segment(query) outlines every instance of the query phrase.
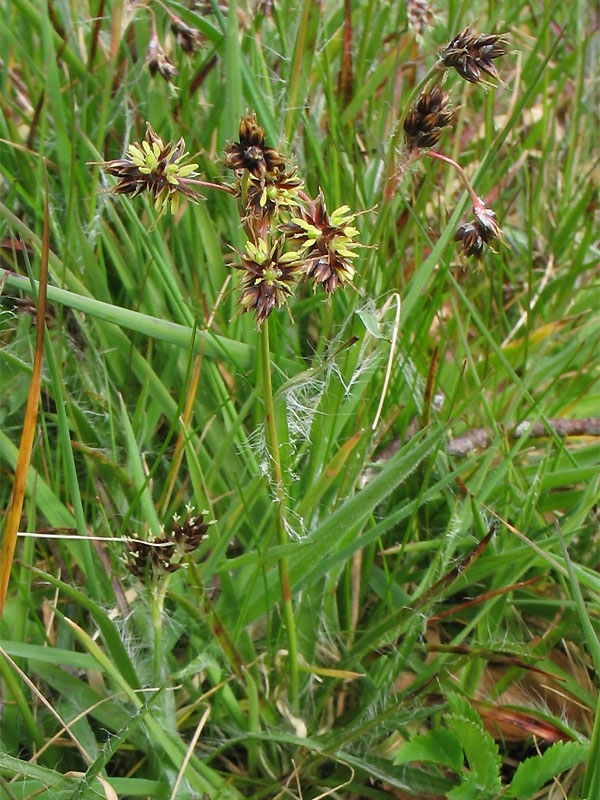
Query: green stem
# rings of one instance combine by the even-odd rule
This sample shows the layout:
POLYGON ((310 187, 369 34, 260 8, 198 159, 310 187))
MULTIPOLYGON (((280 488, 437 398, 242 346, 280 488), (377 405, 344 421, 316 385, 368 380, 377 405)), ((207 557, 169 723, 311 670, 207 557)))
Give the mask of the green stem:
POLYGON ((284 131, 285 140, 290 141, 296 108, 296 99, 302 73, 303 61, 307 39, 311 10, 314 0, 304 0, 300 21, 296 35, 294 50, 292 58, 291 76, 287 98, 288 112, 285 122, 284 131))
POLYGON ((151 598, 150 603, 153 634, 153 680, 155 686, 160 686, 164 680, 163 669, 163 649, 162 642, 163 624, 162 617, 165 597, 170 575, 153 578, 153 584, 151 590, 151 598))
MULTIPOLYGON (((261 327, 261 357, 268 449, 273 465, 273 475, 275 486, 278 518, 277 523, 280 544, 284 545, 288 543, 285 516, 285 500, 274 407, 271 374, 268 318, 261 327)), ((289 698, 291 705, 295 704, 298 695, 299 683, 297 640, 290 585, 288 556, 282 556, 278 562, 281 593, 288 644, 288 664, 290 681, 289 698)))

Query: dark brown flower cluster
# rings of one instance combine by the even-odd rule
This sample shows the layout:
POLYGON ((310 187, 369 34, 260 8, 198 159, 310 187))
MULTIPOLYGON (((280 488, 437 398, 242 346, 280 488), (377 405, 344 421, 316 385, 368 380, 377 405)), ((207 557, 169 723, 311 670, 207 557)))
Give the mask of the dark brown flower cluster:
POLYGON ((181 195, 193 202, 199 202, 201 197, 190 182, 196 174, 197 163, 185 164, 185 143, 182 137, 176 144, 164 142, 148 122, 145 140, 140 143, 130 144, 124 158, 104 162, 100 164, 105 173, 118 177, 118 182, 111 191, 116 194, 130 194, 134 196, 146 191, 152 195, 156 209, 162 214, 170 204, 172 214, 176 213, 181 195))
POLYGON ((425 30, 433 25, 434 15, 430 5, 426 0, 406 0, 406 7, 407 21, 409 26, 414 32, 417 37, 423 37, 425 30))
POLYGON ((447 67, 453 68, 467 81, 473 83, 480 83, 486 75, 499 80, 499 73, 493 61, 509 52, 505 36, 494 34, 471 34, 470 28, 466 26, 447 46, 439 55, 440 61, 447 67))
POLYGON ((188 54, 192 54, 200 49, 206 42, 206 38, 201 31, 196 28, 191 27, 178 18, 174 18, 171 23, 171 29, 175 35, 177 42, 184 52, 188 54))
POLYGON ((502 240, 502 231, 497 222, 495 213, 482 203, 479 207, 473 209, 474 220, 461 225, 456 232, 454 239, 461 242, 463 253, 468 256, 472 256, 480 259, 483 252, 484 244, 491 245, 497 240, 502 240))
POLYGON ((409 150, 426 148, 436 146, 442 134, 443 128, 451 124, 454 119, 454 112, 448 108, 450 96, 448 92, 444 92, 441 87, 436 86, 429 90, 422 92, 417 101, 407 116, 404 123, 404 129, 409 150))
POLYGON ((265 145, 265 131, 257 122, 255 113, 250 114, 246 112, 242 118, 239 129, 239 142, 231 142, 226 145, 224 163, 226 167, 236 171, 248 170, 248 172, 257 178, 275 174, 285 168, 286 160, 276 149, 265 145))
POLYGON ((170 83, 177 73, 177 69, 169 59, 156 34, 154 32, 147 47, 146 60, 152 77, 159 73, 166 82, 170 83))
MULTIPOLYGON (((171 61, 159 39, 153 22, 153 29, 146 53, 146 62, 153 78, 158 73, 166 82, 171 83, 178 72, 175 66, 171 61)), ((205 44, 206 40, 201 31, 188 25, 178 17, 171 15, 171 28, 178 44, 186 54, 193 54, 205 44)))
POLYGON ((146 578, 149 574, 172 573, 179 569, 182 565, 182 560, 185 555, 194 551, 206 536, 209 525, 203 522, 203 515, 192 515, 188 514, 182 524, 176 516, 170 534, 155 538, 148 542, 131 542, 128 546, 127 566, 131 573, 138 578, 146 578))

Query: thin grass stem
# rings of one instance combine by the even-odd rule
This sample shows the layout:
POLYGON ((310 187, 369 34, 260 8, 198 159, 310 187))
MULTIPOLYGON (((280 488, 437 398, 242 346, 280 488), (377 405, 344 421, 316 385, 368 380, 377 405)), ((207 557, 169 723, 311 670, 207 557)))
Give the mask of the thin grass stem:
MULTIPOLYGON (((261 327, 261 359, 267 434, 267 445, 273 468, 273 476, 276 494, 279 544, 284 545, 289 544, 285 516, 285 500, 273 397, 271 373, 268 318, 261 327)), ((288 644, 288 665, 290 682, 288 693, 290 702, 293 706, 298 698, 299 682, 297 639, 294 613, 291 595, 288 556, 281 556, 278 563, 281 594, 288 644)))

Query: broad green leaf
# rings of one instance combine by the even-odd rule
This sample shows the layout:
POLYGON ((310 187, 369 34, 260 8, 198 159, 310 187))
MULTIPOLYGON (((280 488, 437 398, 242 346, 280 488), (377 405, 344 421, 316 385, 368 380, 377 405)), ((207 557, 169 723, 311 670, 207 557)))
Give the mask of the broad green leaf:
POLYGON ((460 771, 463 765, 463 752, 461 744, 457 736, 453 733, 444 729, 436 729, 430 731, 426 734, 413 737, 402 744, 396 754, 394 760, 394 764, 402 764, 415 761, 430 762, 445 765, 458 772, 460 771))
POLYGON ((527 759, 518 766, 506 796, 520 800, 528 800, 547 782, 554 778, 558 778, 563 772, 585 761, 589 753, 589 746, 576 742, 556 742, 541 755, 537 755, 527 759))

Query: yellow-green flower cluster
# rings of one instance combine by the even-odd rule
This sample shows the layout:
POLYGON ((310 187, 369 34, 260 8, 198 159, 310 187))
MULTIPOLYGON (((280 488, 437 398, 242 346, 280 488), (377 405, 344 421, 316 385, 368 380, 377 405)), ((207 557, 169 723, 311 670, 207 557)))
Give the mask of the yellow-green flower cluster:
POLYGON ((356 271, 352 260, 359 254, 355 250, 362 245, 355 239, 359 234, 358 229, 351 224, 355 218, 346 204, 329 214, 321 190, 316 200, 309 208, 300 208, 300 214, 281 226, 281 230, 299 245, 302 258, 305 263, 305 273, 315 286, 321 285, 330 296, 337 288, 351 282, 356 271))
POLYGON ((145 139, 140 143, 130 143, 125 158, 104 162, 100 165, 106 173, 116 176, 119 180, 112 190, 114 194, 130 194, 134 196, 146 191, 152 195, 156 209, 162 214, 170 206, 173 215, 178 209, 182 195, 197 203, 201 197, 193 187, 192 179, 196 176, 197 163, 183 163, 187 155, 183 137, 175 144, 164 142, 148 123, 145 139))

